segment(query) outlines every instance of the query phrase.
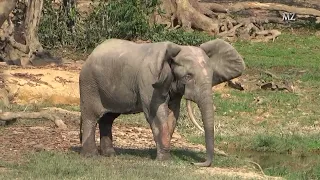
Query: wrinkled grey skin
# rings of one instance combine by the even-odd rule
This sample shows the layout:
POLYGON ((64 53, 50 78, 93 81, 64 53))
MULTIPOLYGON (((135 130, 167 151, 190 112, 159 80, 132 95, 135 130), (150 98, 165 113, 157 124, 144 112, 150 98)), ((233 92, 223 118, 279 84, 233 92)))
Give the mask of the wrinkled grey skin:
POLYGON ((110 39, 97 46, 88 58, 80 73, 81 125, 81 137, 82 148, 81 153, 85 156, 97 155, 98 151, 95 142, 95 134, 96 124, 99 123, 101 155, 110 156, 115 154, 112 143, 112 123, 121 114, 130 114, 143 112, 152 130, 157 149, 157 159, 165 160, 170 158, 170 141, 175 128, 179 113, 182 96, 196 103, 200 109, 204 126, 207 157, 206 162, 194 163, 199 166, 210 166, 213 160, 214 140, 214 118, 212 94, 212 86, 231 79, 240 76, 245 67, 242 58, 232 46, 224 41, 219 39, 205 43, 199 47, 189 46, 182 46, 169 42, 138 44, 128 41, 116 39, 110 39))

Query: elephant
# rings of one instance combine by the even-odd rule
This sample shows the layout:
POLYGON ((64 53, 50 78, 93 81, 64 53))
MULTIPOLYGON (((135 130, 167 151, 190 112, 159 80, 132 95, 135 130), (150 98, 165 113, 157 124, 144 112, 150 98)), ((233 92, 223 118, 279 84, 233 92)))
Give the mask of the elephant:
POLYGON ((214 149, 214 117, 212 91, 213 86, 240 76, 245 69, 245 64, 241 56, 232 45, 221 39, 215 39, 204 43, 197 47, 193 46, 179 45, 169 41, 150 43, 136 43, 131 41, 119 39, 107 39, 96 47, 88 57, 82 67, 79 77, 81 122, 80 127, 80 139, 82 147, 80 154, 86 157, 94 156, 99 154, 95 141, 95 131, 98 123, 100 132, 100 154, 104 156, 114 156, 115 152, 112 140, 112 126, 115 119, 122 114, 128 114, 143 113, 151 128, 157 151, 156 160, 170 160, 170 143, 172 135, 175 129, 180 110, 180 103, 183 97, 189 101, 195 102, 200 109, 204 130, 207 156, 204 162, 192 163, 197 166, 208 167, 213 163, 214 149))

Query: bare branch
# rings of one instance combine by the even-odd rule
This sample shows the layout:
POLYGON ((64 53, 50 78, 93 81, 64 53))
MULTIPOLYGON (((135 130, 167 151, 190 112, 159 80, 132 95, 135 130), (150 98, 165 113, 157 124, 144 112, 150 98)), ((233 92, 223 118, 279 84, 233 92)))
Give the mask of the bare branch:
POLYGON ((26 54, 30 53, 29 52, 29 47, 25 45, 19 43, 15 41, 14 37, 13 36, 9 36, 8 39, 10 43, 13 47, 26 54))
POLYGON ((251 9, 258 9, 269 10, 284 11, 299 14, 303 15, 307 15, 320 16, 320 11, 315 9, 309 8, 302 8, 275 3, 269 3, 251 2, 239 2, 232 5, 228 8, 231 12, 237 12, 242 10, 251 9))
POLYGON ((48 112, 47 111, 33 112, 25 112, 21 111, 23 112, 6 112, 0 113, 0 120, 3 121, 11 121, 17 119, 47 119, 53 121, 58 128, 62 128, 63 129, 67 128, 63 121, 54 115, 48 114, 48 112))

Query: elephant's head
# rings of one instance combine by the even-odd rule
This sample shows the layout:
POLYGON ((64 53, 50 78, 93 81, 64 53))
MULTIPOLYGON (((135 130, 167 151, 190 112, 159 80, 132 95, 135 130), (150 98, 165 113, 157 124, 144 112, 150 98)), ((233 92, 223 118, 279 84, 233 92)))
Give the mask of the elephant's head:
POLYGON ((237 51, 228 43, 220 39, 216 39, 202 44, 198 47, 192 46, 181 46, 167 41, 166 52, 161 60, 157 62, 158 78, 156 83, 153 84, 154 88, 162 88, 164 93, 168 93, 170 91, 179 92, 184 95, 185 99, 190 100, 196 103, 200 109, 205 133, 205 138, 207 154, 207 160, 202 163, 195 163, 195 165, 202 166, 210 166, 213 160, 214 140, 214 117, 212 91, 213 86, 220 83, 234 78, 240 76, 245 68, 243 60, 237 51))

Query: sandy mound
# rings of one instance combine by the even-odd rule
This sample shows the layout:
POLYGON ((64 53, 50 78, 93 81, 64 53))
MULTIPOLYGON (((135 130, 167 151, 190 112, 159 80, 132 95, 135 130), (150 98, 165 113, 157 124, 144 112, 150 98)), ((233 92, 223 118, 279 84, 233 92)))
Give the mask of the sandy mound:
POLYGON ((45 68, 37 69, 33 68, 29 69, 25 68, 17 68, 13 69, 7 68, 3 69, 0 75, 4 80, 5 87, 13 97, 13 102, 20 104, 40 103, 61 104, 79 104, 79 69, 74 70, 70 70, 63 68, 57 68, 53 69, 45 68))

